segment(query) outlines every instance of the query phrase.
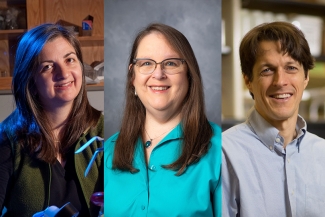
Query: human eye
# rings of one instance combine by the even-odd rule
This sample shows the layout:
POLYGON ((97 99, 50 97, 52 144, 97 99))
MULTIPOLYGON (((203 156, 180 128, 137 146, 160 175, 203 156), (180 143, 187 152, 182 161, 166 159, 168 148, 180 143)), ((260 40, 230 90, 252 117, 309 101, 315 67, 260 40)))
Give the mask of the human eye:
POLYGON ((41 70, 39 71, 44 72, 51 70, 53 67, 53 65, 49 64, 45 64, 40 66, 41 70))
POLYGON ((67 57, 66 62, 71 63, 75 62, 75 59, 73 58, 68 58, 67 57))
POLYGON ((78 59, 75 57, 70 57, 72 56, 68 57, 65 59, 65 63, 71 65, 75 63, 75 61, 76 63, 78 59))
POLYGON ((270 68, 266 68, 262 70, 260 74, 262 76, 268 76, 273 74, 274 72, 275 71, 270 68))
POLYGON ((289 73, 294 73, 298 71, 298 68, 294 66, 287 66, 287 68, 286 68, 289 73))
POLYGON ((138 60, 138 65, 141 67, 145 67, 152 66, 154 63, 152 61, 148 60, 138 60))
POLYGON ((179 65, 179 60, 173 59, 168 59, 170 60, 165 60, 164 62, 164 66, 167 67, 178 67, 179 65))

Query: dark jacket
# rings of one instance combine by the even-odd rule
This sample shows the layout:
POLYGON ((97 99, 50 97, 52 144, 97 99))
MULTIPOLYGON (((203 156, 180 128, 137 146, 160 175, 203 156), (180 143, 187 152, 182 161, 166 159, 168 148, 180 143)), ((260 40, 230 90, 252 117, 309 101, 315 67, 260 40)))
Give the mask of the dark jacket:
MULTIPOLYGON (((31 216, 37 212, 44 210, 49 204, 51 180, 51 165, 42 161, 31 157, 26 153, 20 149, 21 145, 14 144, 14 139, 7 131, 7 135, 10 141, 14 158, 14 169, 11 181, 11 187, 6 197, 5 204, 8 216, 31 216)), ((93 192, 103 191, 103 151, 98 155, 87 177, 84 177, 84 172, 94 153, 101 146, 101 142, 97 142, 95 141, 81 153, 74 155, 75 169, 86 201, 91 214, 89 216, 98 216, 98 208, 90 202, 90 198, 93 192)), ((96 128, 84 132, 76 143, 74 150, 78 149, 94 136, 104 137, 104 128, 103 126, 104 120, 102 115, 97 124, 96 128)))

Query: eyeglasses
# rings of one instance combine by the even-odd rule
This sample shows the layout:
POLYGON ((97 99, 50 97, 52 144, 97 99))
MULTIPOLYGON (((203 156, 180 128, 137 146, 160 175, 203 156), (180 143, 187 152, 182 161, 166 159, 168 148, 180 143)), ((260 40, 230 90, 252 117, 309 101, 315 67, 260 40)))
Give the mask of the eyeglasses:
POLYGON ((162 61, 160 63, 158 63, 155 61, 151 59, 145 59, 140 58, 138 59, 133 59, 133 64, 137 66, 139 68, 139 72, 142 74, 146 74, 147 75, 153 73, 157 66, 159 64, 161 65, 161 69, 164 73, 169 74, 176 74, 180 72, 183 66, 183 63, 186 62, 184 59, 176 58, 169 58, 162 61))

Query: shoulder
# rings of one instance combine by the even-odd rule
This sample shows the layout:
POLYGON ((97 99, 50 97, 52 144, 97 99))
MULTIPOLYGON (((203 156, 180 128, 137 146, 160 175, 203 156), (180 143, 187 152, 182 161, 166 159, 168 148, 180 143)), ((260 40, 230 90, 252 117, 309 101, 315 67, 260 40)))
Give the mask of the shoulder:
POLYGON ((8 140, 13 139, 13 137, 17 136, 17 132, 16 134, 18 124, 16 123, 22 124, 23 120, 19 117, 17 110, 16 110, 10 114, 4 121, 0 123, 0 141, 3 142, 3 140, 8 140))
POLYGON ((7 117, 3 120, 4 121, 0 123, 0 129, 1 131, 5 131, 6 128, 10 127, 11 124, 12 126, 15 122, 19 121, 20 117, 18 113, 17 109, 15 110, 7 117))
POLYGON ((210 125, 213 131, 213 136, 211 137, 211 141, 212 143, 216 143, 221 145, 221 127, 215 123, 211 122, 209 122, 210 125))
POLYGON ((262 143, 260 139, 256 134, 248 125, 245 121, 244 123, 239 124, 232 127, 222 133, 222 150, 223 154, 229 157, 233 156, 237 157, 238 153, 239 153, 243 156, 249 155, 251 153, 255 153, 257 152, 256 148, 261 149, 266 148, 260 144, 262 144, 262 143))
POLYGON ((105 141, 105 145, 107 142, 107 144, 110 143, 115 143, 119 135, 119 132, 118 132, 114 134, 105 141))
POLYGON ((108 153, 112 153, 114 151, 114 147, 117 139, 119 135, 119 132, 116 133, 107 139, 104 144, 104 150, 105 148, 104 154, 106 151, 107 155, 108 153))
POLYGON ((209 122, 211 127, 212 127, 213 133, 213 134, 210 140, 210 145, 211 145, 208 152, 208 155, 212 155, 214 156, 213 159, 215 159, 215 156, 220 156, 221 158, 221 127, 218 125, 212 122, 209 122))
POLYGON ((100 117, 98 120, 96 127, 98 130, 103 131, 104 129, 104 116, 102 113, 100 117))
POLYGON ((309 148, 316 151, 316 152, 321 151, 324 153, 325 153, 325 139, 322 138, 314 134, 307 131, 302 141, 302 144, 307 146, 309 148))
POLYGON ((103 138, 104 136, 104 117, 105 116, 101 115, 97 122, 96 126, 94 127, 92 127, 90 134, 93 136, 99 136, 103 138))
POLYGON ((324 143, 325 141, 325 139, 322 138, 308 131, 307 130, 304 138, 305 139, 307 139, 309 141, 315 142, 319 143, 317 142, 324 143))
POLYGON ((247 124, 248 123, 245 122, 235 125, 232 127, 224 131, 222 134, 223 137, 227 137, 240 133, 244 133, 251 132, 251 130, 247 124))
POLYGON ((209 123, 213 130, 214 134, 215 135, 213 136, 218 135, 220 134, 221 136, 221 127, 217 124, 213 122, 209 121, 209 123))
POLYGON ((101 114, 98 120, 98 124, 103 125, 104 123, 104 116, 105 115, 101 114))
POLYGON ((253 139, 257 139, 257 136, 248 125, 245 121, 244 123, 239 124, 232 127, 228 129, 222 133, 222 141, 226 143, 235 143, 240 142, 238 143, 245 142, 243 139, 245 139, 243 138, 251 140, 253 139))
POLYGON ((1 126, 3 124, 0 124, 0 147, 7 146, 8 146, 8 143, 10 147, 10 141, 7 134, 5 130, 3 130, 1 126))

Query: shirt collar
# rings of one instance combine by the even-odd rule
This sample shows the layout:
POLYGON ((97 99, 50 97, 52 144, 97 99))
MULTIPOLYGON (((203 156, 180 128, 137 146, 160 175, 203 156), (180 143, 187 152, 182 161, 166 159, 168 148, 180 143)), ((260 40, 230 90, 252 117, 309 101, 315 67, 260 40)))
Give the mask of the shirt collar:
MULTIPOLYGON (((246 122, 247 124, 251 129, 258 137, 261 141, 270 151, 274 151, 274 145, 277 138, 282 140, 283 143, 283 138, 279 135, 279 131, 269 123, 257 112, 255 108, 252 108, 249 112, 248 118, 247 118, 246 122)), ((305 134, 306 130, 306 123, 304 119, 299 115, 298 115, 297 119, 296 128, 296 132, 298 132, 297 139, 297 146, 299 152, 299 146, 305 134)))
MULTIPOLYGON (((183 134, 182 127, 181 123, 180 123, 170 131, 156 146, 156 147, 159 146, 165 142, 171 140, 183 138, 183 134)), ((143 146, 142 142, 142 138, 140 137, 139 137, 137 142, 138 146, 143 146)))
POLYGON ((165 142, 165 141, 172 140, 176 139, 183 138, 183 134, 182 127, 181 123, 180 123, 175 127, 160 141, 158 145, 159 145, 165 142))
MULTIPOLYGON (((138 164, 137 168, 138 167, 142 167, 139 165, 146 165, 144 154, 144 145, 142 141, 142 137, 140 135, 137 140, 135 153, 135 157, 134 157, 136 164, 138 164)), ((163 145, 164 142, 171 140, 183 138, 183 134, 182 127, 181 123, 180 123, 168 133, 155 147, 155 148, 161 145, 163 145)))
POLYGON ((307 125, 305 120, 299 115, 298 115, 296 127, 296 132, 298 132, 297 139, 297 145, 298 151, 299 153, 300 145, 300 144, 306 133, 307 129, 307 125))

